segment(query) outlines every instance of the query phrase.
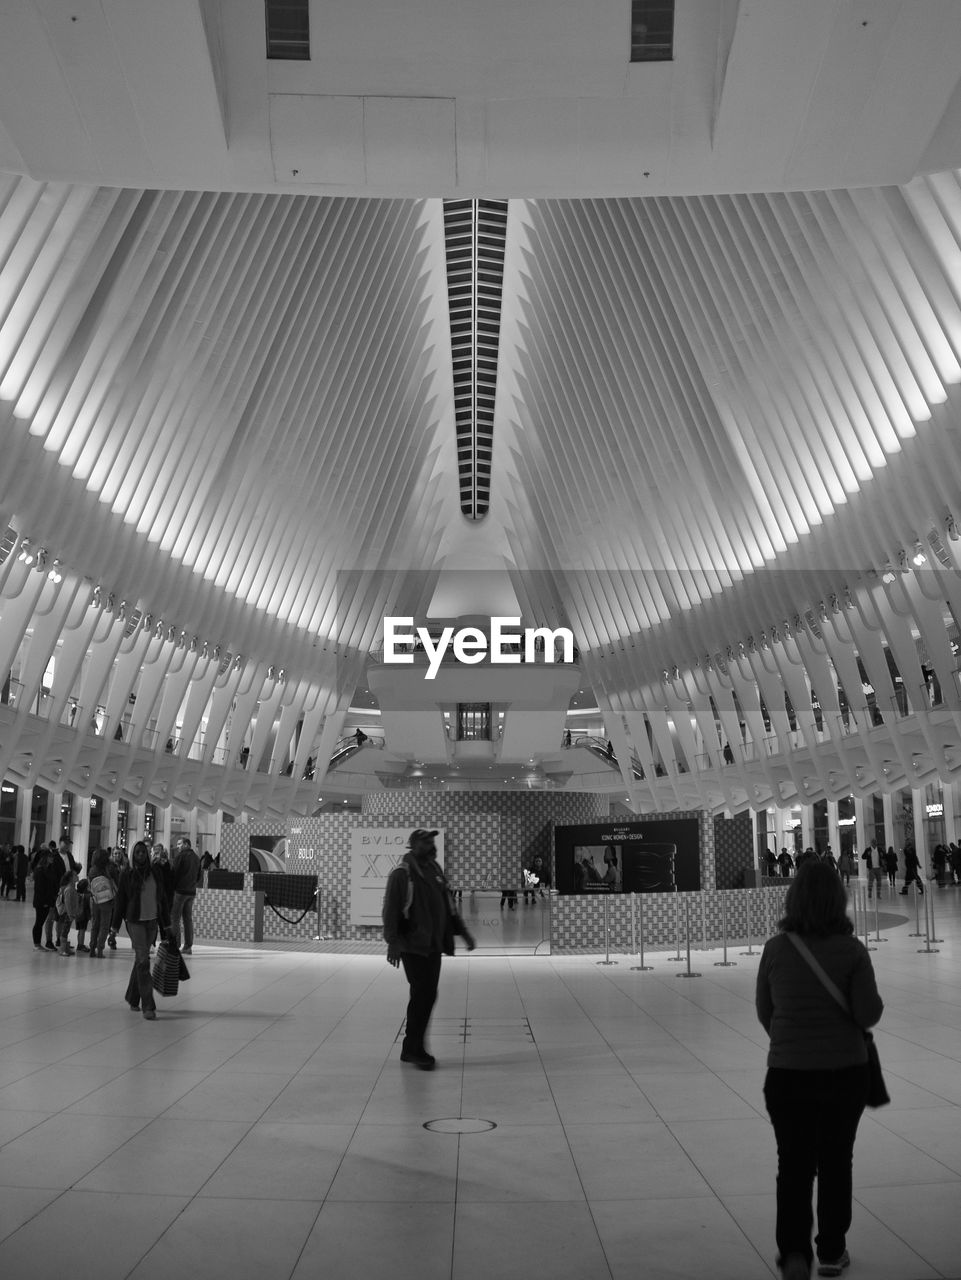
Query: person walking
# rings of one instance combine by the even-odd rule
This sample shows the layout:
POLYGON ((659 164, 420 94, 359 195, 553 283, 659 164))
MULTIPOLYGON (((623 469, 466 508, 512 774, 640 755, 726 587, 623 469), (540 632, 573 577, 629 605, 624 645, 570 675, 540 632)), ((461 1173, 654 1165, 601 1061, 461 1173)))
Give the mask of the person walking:
POLYGON ((905 867, 905 875, 903 887, 900 891, 901 896, 906 895, 910 884, 914 883, 919 893, 923 895, 924 887, 919 871, 920 863, 913 843, 906 843, 903 849, 903 855, 905 867))
POLYGON ((469 952, 475 948, 475 941, 455 907, 447 880, 437 861, 436 830, 415 829, 409 836, 407 852, 388 877, 382 911, 388 963, 397 968, 402 964, 409 986, 405 1033, 400 1058, 422 1070, 433 1070, 436 1062, 426 1046, 426 1032, 437 996, 442 954, 454 955, 454 936, 462 936, 469 952))
POLYGON ((161 929, 169 933, 169 913, 162 884, 151 862, 148 846, 140 840, 133 847, 130 864, 121 874, 115 901, 113 923, 115 933, 124 922, 134 950, 134 959, 124 998, 132 1011, 142 1007, 143 1017, 148 1020, 156 1020, 156 1009, 150 969, 150 951, 161 929))
POLYGON ((878 897, 880 898, 882 881, 882 856, 880 848, 872 841, 867 846, 861 857, 866 864, 867 876, 867 898, 871 899, 876 885, 878 897))
POLYGON ((849 885, 851 875, 853 868, 853 861, 849 850, 843 849, 838 859, 838 871, 845 885, 849 885))
POLYGON ((15 902, 26 902, 26 886, 29 869, 29 859, 23 845, 16 845, 14 848, 16 889, 15 902))
POLYGON ((819 1276, 839 1276, 850 1263, 846 1240, 852 1217, 852 1169, 854 1141, 868 1095, 867 1049, 864 1031, 878 1022, 884 1009, 867 948, 854 936, 842 880, 825 863, 805 862, 786 894, 785 916, 762 952, 756 986, 756 1013, 770 1039, 764 1095, 777 1143, 776 1225, 777 1261, 783 1280, 808 1280, 812 1267, 813 1185, 817 1176, 817 1233, 815 1239, 819 1276), (844 1012, 812 967, 813 960, 846 998, 849 1014, 844 1012))
POLYGON ((892 890, 896 888, 898 864, 898 858, 893 846, 889 846, 884 856, 884 863, 889 885, 892 890))

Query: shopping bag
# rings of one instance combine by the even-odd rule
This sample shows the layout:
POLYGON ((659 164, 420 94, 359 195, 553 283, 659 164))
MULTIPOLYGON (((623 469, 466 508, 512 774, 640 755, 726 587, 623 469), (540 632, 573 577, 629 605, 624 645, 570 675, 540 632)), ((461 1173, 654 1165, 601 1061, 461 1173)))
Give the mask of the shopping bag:
POLYGON ((152 985, 155 991, 163 997, 176 996, 179 988, 181 958, 178 950, 172 949, 166 941, 161 941, 158 946, 151 973, 152 985))

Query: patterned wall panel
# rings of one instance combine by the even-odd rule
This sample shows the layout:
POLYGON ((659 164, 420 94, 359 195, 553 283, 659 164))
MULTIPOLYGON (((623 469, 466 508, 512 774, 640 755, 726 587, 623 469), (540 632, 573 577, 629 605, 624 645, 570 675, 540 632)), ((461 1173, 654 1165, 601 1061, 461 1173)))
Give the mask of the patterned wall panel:
POLYGON ((742 812, 729 819, 717 815, 713 820, 715 872, 715 884, 718 889, 740 888, 744 886, 743 872, 753 867, 753 823, 749 812, 742 812))
POLYGON ((553 858, 553 826, 597 822, 609 814, 609 797, 587 793, 543 793, 496 791, 433 793, 418 797, 424 807, 414 804, 410 794, 385 791, 365 795, 363 803, 364 812, 385 815, 399 822, 416 814, 416 826, 443 827, 456 815, 493 814, 499 818, 501 843, 494 865, 483 867, 473 861, 464 871, 479 878, 463 880, 464 888, 520 887, 522 883, 522 868, 539 852, 551 866, 553 858))
POLYGON ((552 895, 551 954, 594 954, 609 951, 613 954, 638 955, 642 937, 645 950, 678 950, 684 955, 689 939, 692 950, 721 948, 725 939, 730 943, 759 945, 774 933, 784 910, 787 886, 745 890, 706 890, 694 893, 593 896, 552 895))

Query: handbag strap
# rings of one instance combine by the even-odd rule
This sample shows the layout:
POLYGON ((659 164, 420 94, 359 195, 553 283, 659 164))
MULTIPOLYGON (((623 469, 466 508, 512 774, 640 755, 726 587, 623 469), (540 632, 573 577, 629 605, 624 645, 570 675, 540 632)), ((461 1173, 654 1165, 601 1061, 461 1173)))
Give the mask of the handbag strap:
POLYGON ((787 932, 786 935, 827 990, 848 1016, 852 1016, 848 1003, 842 992, 828 975, 807 946, 799 936, 792 932, 787 932))

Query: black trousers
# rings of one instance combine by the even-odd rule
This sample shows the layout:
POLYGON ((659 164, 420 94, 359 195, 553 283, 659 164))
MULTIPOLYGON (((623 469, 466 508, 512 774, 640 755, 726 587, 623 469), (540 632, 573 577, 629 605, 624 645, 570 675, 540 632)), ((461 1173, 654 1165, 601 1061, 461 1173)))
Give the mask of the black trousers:
POLYGON ((437 995, 441 964, 441 953, 437 951, 424 956, 403 952, 401 958, 410 989, 410 994, 406 1014, 406 1029, 403 1045, 404 1052, 417 1053, 426 1051, 425 1035, 437 995))
POLYGON ((799 1253, 811 1264, 812 1200, 815 1175, 818 1181, 816 1249, 819 1260, 835 1260, 843 1253, 852 1215, 852 1170, 854 1141, 867 1096, 867 1066, 856 1066, 835 1070, 798 1070, 769 1068, 764 1087, 765 1103, 775 1131, 778 1155, 776 1194, 776 1242, 781 1259, 799 1253))

